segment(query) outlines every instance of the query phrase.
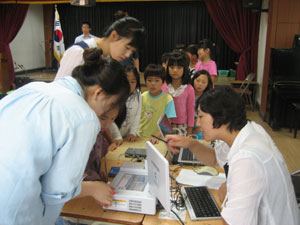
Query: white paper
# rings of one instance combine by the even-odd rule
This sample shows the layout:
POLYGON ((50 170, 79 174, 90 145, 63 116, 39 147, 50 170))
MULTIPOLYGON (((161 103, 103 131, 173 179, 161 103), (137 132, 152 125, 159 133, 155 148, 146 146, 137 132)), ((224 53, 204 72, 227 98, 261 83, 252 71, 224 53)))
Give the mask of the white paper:
POLYGON ((179 174, 176 179, 177 182, 181 184, 189 185, 194 186, 206 186, 210 189, 219 189, 219 188, 226 180, 225 174, 224 173, 220 173, 216 176, 206 175, 198 175, 195 171, 186 169, 181 169, 180 173, 179 174))
MULTIPOLYGON (((158 218, 160 219, 177 220, 178 222, 178 218, 175 215, 175 214, 171 212, 170 213, 166 212, 163 208, 163 210, 160 210, 158 218)), ((181 210, 177 210, 175 206, 174 205, 173 203, 171 209, 179 216, 182 221, 185 221, 186 215, 186 211, 187 213, 186 209, 181 210)))

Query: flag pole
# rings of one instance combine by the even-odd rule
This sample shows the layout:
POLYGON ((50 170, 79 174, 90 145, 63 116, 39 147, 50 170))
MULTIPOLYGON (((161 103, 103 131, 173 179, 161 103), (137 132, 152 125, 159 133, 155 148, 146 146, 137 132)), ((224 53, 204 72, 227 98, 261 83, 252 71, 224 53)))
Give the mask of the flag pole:
POLYGON ((56 59, 59 64, 61 59, 65 50, 63 34, 61 26, 59 14, 57 10, 57 4, 55 4, 55 10, 54 27, 54 33, 53 48, 53 52, 54 56, 56 59))

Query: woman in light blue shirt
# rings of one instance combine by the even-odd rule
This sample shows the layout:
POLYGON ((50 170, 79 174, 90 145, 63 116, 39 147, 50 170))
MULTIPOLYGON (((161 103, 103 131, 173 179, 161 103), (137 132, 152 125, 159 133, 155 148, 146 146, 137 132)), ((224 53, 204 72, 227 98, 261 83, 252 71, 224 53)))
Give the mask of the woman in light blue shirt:
MULTIPOLYGON (((0 192, 0 224, 15 225, 19 224, 52 225, 59 215, 64 203, 78 195, 81 189, 81 182, 86 164, 91 150, 101 127, 99 118, 107 116, 107 111, 118 110, 121 105, 125 103, 129 93, 129 85, 122 67, 118 62, 112 59, 102 59, 100 50, 90 49, 85 51, 84 56, 85 64, 74 69, 71 77, 66 77, 56 82, 49 83, 37 82, 31 83, 17 90, 0 101, 0 175, 1 179, 0 192)), ((90 195, 99 201, 99 192, 103 191, 97 187, 97 182, 84 184, 83 189, 88 190, 79 195, 90 195)))

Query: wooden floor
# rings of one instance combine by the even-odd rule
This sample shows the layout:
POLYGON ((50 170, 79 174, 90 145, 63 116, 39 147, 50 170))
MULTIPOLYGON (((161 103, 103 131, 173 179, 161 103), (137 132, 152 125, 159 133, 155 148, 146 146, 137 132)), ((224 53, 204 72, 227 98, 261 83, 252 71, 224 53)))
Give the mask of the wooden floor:
POLYGON ((28 77, 34 80, 41 81, 50 82, 54 80, 56 73, 55 71, 45 71, 41 72, 37 72, 22 74, 15 76, 18 77, 28 77))
POLYGON ((251 112, 253 111, 249 110, 248 109, 247 114, 248 119, 252 120, 262 125, 264 128, 272 138, 275 143, 281 152, 287 164, 288 168, 291 173, 295 171, 300 169, 300 130, 296 137, 298 138, 293 138, 293 133, 294 132, 290 133, 288 128, 282 128, 278 131, 273 131, 271 127, 265 122, 263 122, 259 115, 257 111, 251 112))
MULTIPOLYGON (((254 111, 248 110, 247 115, 248 119, 252 120, 262 125, 270 135, 281 152, 287 164, 289 171, 292 172, 300 169, 300 129, 297 138, 293 138, 293 133, 290 133, 287 128, 283 128, 278 131, 273 131, 267 123, 262 121, 258 113, 258 111, 254 111)), ((31 78, 37 80, 48 81, 52 81, 55 76, 55 72, 35 72, 37 73, 26 74, 31 78)), ((141 83, 144 83, 143 78, 141 76, 141 83)))

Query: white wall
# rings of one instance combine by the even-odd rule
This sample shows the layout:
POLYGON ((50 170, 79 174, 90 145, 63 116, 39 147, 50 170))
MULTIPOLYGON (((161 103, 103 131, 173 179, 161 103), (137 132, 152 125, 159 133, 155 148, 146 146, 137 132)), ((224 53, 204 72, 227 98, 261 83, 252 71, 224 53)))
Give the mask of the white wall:
MULTIPOLYGON (((15 38, 10 44, 11 51, 13 59, 13 61, 20 65, 23 65, 25 70, 35 69, 40 68, 45 68, 45 61, 44 32, 43 9, 43 5, 36 5, 34 4, 29 6, 28 12, 23 25, 15 38)), ((15 68, 15 72, 21 71, 23 70, 19 68, 15 68)))
MULTIPOLYGON (((260 23, 259 40, 258 47, 257 76, 258 88, 256 96, 256 101, 257 101, 260 106, 261 104, 261 99, 262 87, 263 77, 264 65, 265 55, 266 43, 267 33, 268 17, 268 13, 266 12, 262 12, 261 15, 260 23)), ((262 8, 264 9, 268 9, 269 1, 270 0, 263 0, 262 4, 262 8)))

